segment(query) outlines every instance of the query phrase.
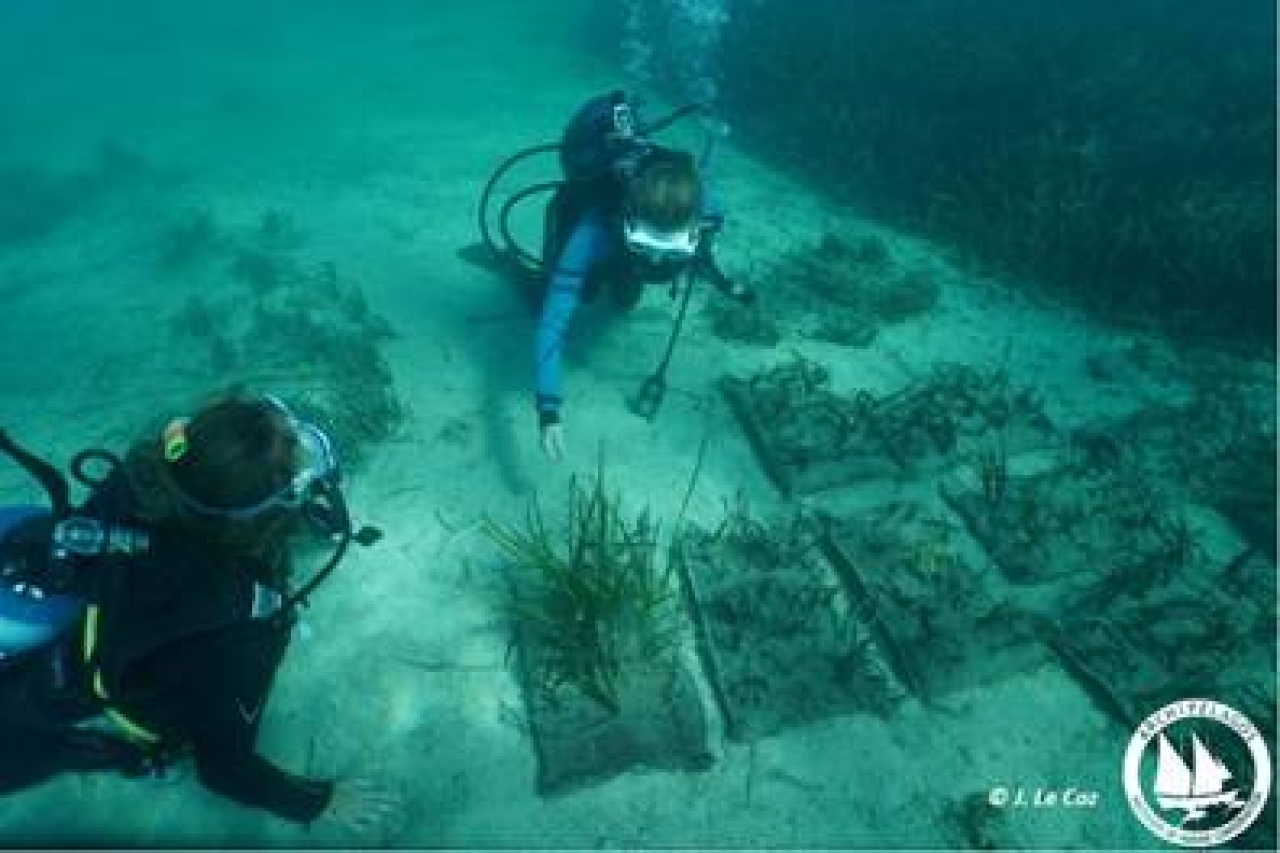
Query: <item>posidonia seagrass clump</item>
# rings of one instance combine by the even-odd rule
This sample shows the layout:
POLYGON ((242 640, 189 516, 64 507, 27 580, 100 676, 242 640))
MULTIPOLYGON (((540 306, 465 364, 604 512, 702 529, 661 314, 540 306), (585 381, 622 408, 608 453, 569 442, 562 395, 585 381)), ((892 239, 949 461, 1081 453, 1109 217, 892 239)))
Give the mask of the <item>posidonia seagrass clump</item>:
POLYGON ((678 646, 677 592, 670 565, 662 557, 657 528, 646 511, 630 520, 623 511, 620 496, 609 492, 599 471, 592 485, 573 485, 567 524, 562 528, 549 528, 538 505, 531 506, 523 531, 486 518, 484 531, 508 557, 512 571, 511 614, 532 686, 554 702, 566 686, 618 713, 622 687, 630 671, 668 665, 678 646))

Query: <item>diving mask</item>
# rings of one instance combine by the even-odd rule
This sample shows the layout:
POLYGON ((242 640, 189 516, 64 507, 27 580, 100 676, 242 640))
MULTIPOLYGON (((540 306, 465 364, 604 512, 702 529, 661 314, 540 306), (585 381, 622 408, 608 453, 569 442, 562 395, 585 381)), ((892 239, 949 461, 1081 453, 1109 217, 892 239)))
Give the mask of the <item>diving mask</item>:
POLYGON ((663 230, 627 216, 623 222, 623 238, 629 252, 652 263, 676 263, 688 261, 694 257, 698 248, 701 232, 697 226, 672 230, 663 230))
POLYGON ((300 418, 279 398, 269 395, 263 398, 265 403, 285 419, 295 439, 298 459, 298 470, 282 488, 258 502, 243 506, 223 508, 211 506, 198 500, 183 490, 179 491, 180 497, 189 508, 200 513, 240 521, 253 519, 273 510, 306 510, 312 503, 325 502, 325 496, 338 488, 341 478, 339 462, 335 445, 329 434, 318 425, 300 418))

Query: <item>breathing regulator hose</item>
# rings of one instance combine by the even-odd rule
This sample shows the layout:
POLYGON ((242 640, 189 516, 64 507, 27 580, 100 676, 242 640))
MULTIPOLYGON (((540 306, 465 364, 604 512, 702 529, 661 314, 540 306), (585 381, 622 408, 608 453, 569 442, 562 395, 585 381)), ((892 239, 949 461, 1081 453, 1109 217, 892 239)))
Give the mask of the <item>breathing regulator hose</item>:
MULTIPOLYGON (((511 231, 510 222, 511 212, 522 202, 529 198, 554 192, 567 183, 566 179, 549 180, 525 187, 513 193, 498 210, 498 235, 490 227, 492 198, 501 179, 521 162, 540 155, 560 152, 564 146, 560 143, 544 143, 522 149, 504 159, 487 180, 479 200, 477 213, 478 225, 484 244, 496 259, 515 261, 522 269, 534 274, 542 273, 543 263, 539 256, 519 245, 511 231)), ((684 118, 695 113, 709 113, 709 107, 701 102, 694 102, 681 107, 655 121, 643 125, 638 132, 643 136, 659 133, 684 118)), ((701 160, 704 165, 709 161, 715 138, 724 135, 722 130, 709 134, 701 160)))

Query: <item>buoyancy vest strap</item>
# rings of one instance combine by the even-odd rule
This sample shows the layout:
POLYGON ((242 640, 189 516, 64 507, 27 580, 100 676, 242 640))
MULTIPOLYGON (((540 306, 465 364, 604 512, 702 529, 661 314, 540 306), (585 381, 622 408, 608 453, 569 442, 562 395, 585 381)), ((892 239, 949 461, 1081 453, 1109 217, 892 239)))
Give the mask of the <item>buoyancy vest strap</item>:
POLYGON ((94 693, 104 704, 104 713, 121 731, 128 740, 140 746, 153 748, 159 746, 161 739, 158 735, 132 720, 113 706, 111 698, 105 686, 101 670, 95 659, 97 640, 98 623, 100 612, 98 605, 90 605, 87 609, 84 625, 82 649, 84 661, 91 677, 91 682, 94 693))

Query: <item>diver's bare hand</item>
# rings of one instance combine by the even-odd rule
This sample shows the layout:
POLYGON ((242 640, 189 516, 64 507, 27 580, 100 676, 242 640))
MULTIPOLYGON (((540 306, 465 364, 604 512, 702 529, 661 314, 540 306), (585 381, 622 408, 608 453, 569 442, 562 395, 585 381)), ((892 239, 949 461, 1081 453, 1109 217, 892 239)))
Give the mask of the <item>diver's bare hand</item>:
POLYGON ((405 804, 402 794, 364 776, 335 780, 329 804, 324 813, 324 817, 350 832, 363 836, 373 834, 385 835, 392 834, 404 824, 405 804))
POLYGON ((553 423, 546 423, 541 426, 541 445, 544 453, 551 461, 560 461, 564 455, 564 446, 563 425, 557 421, 553 423))

